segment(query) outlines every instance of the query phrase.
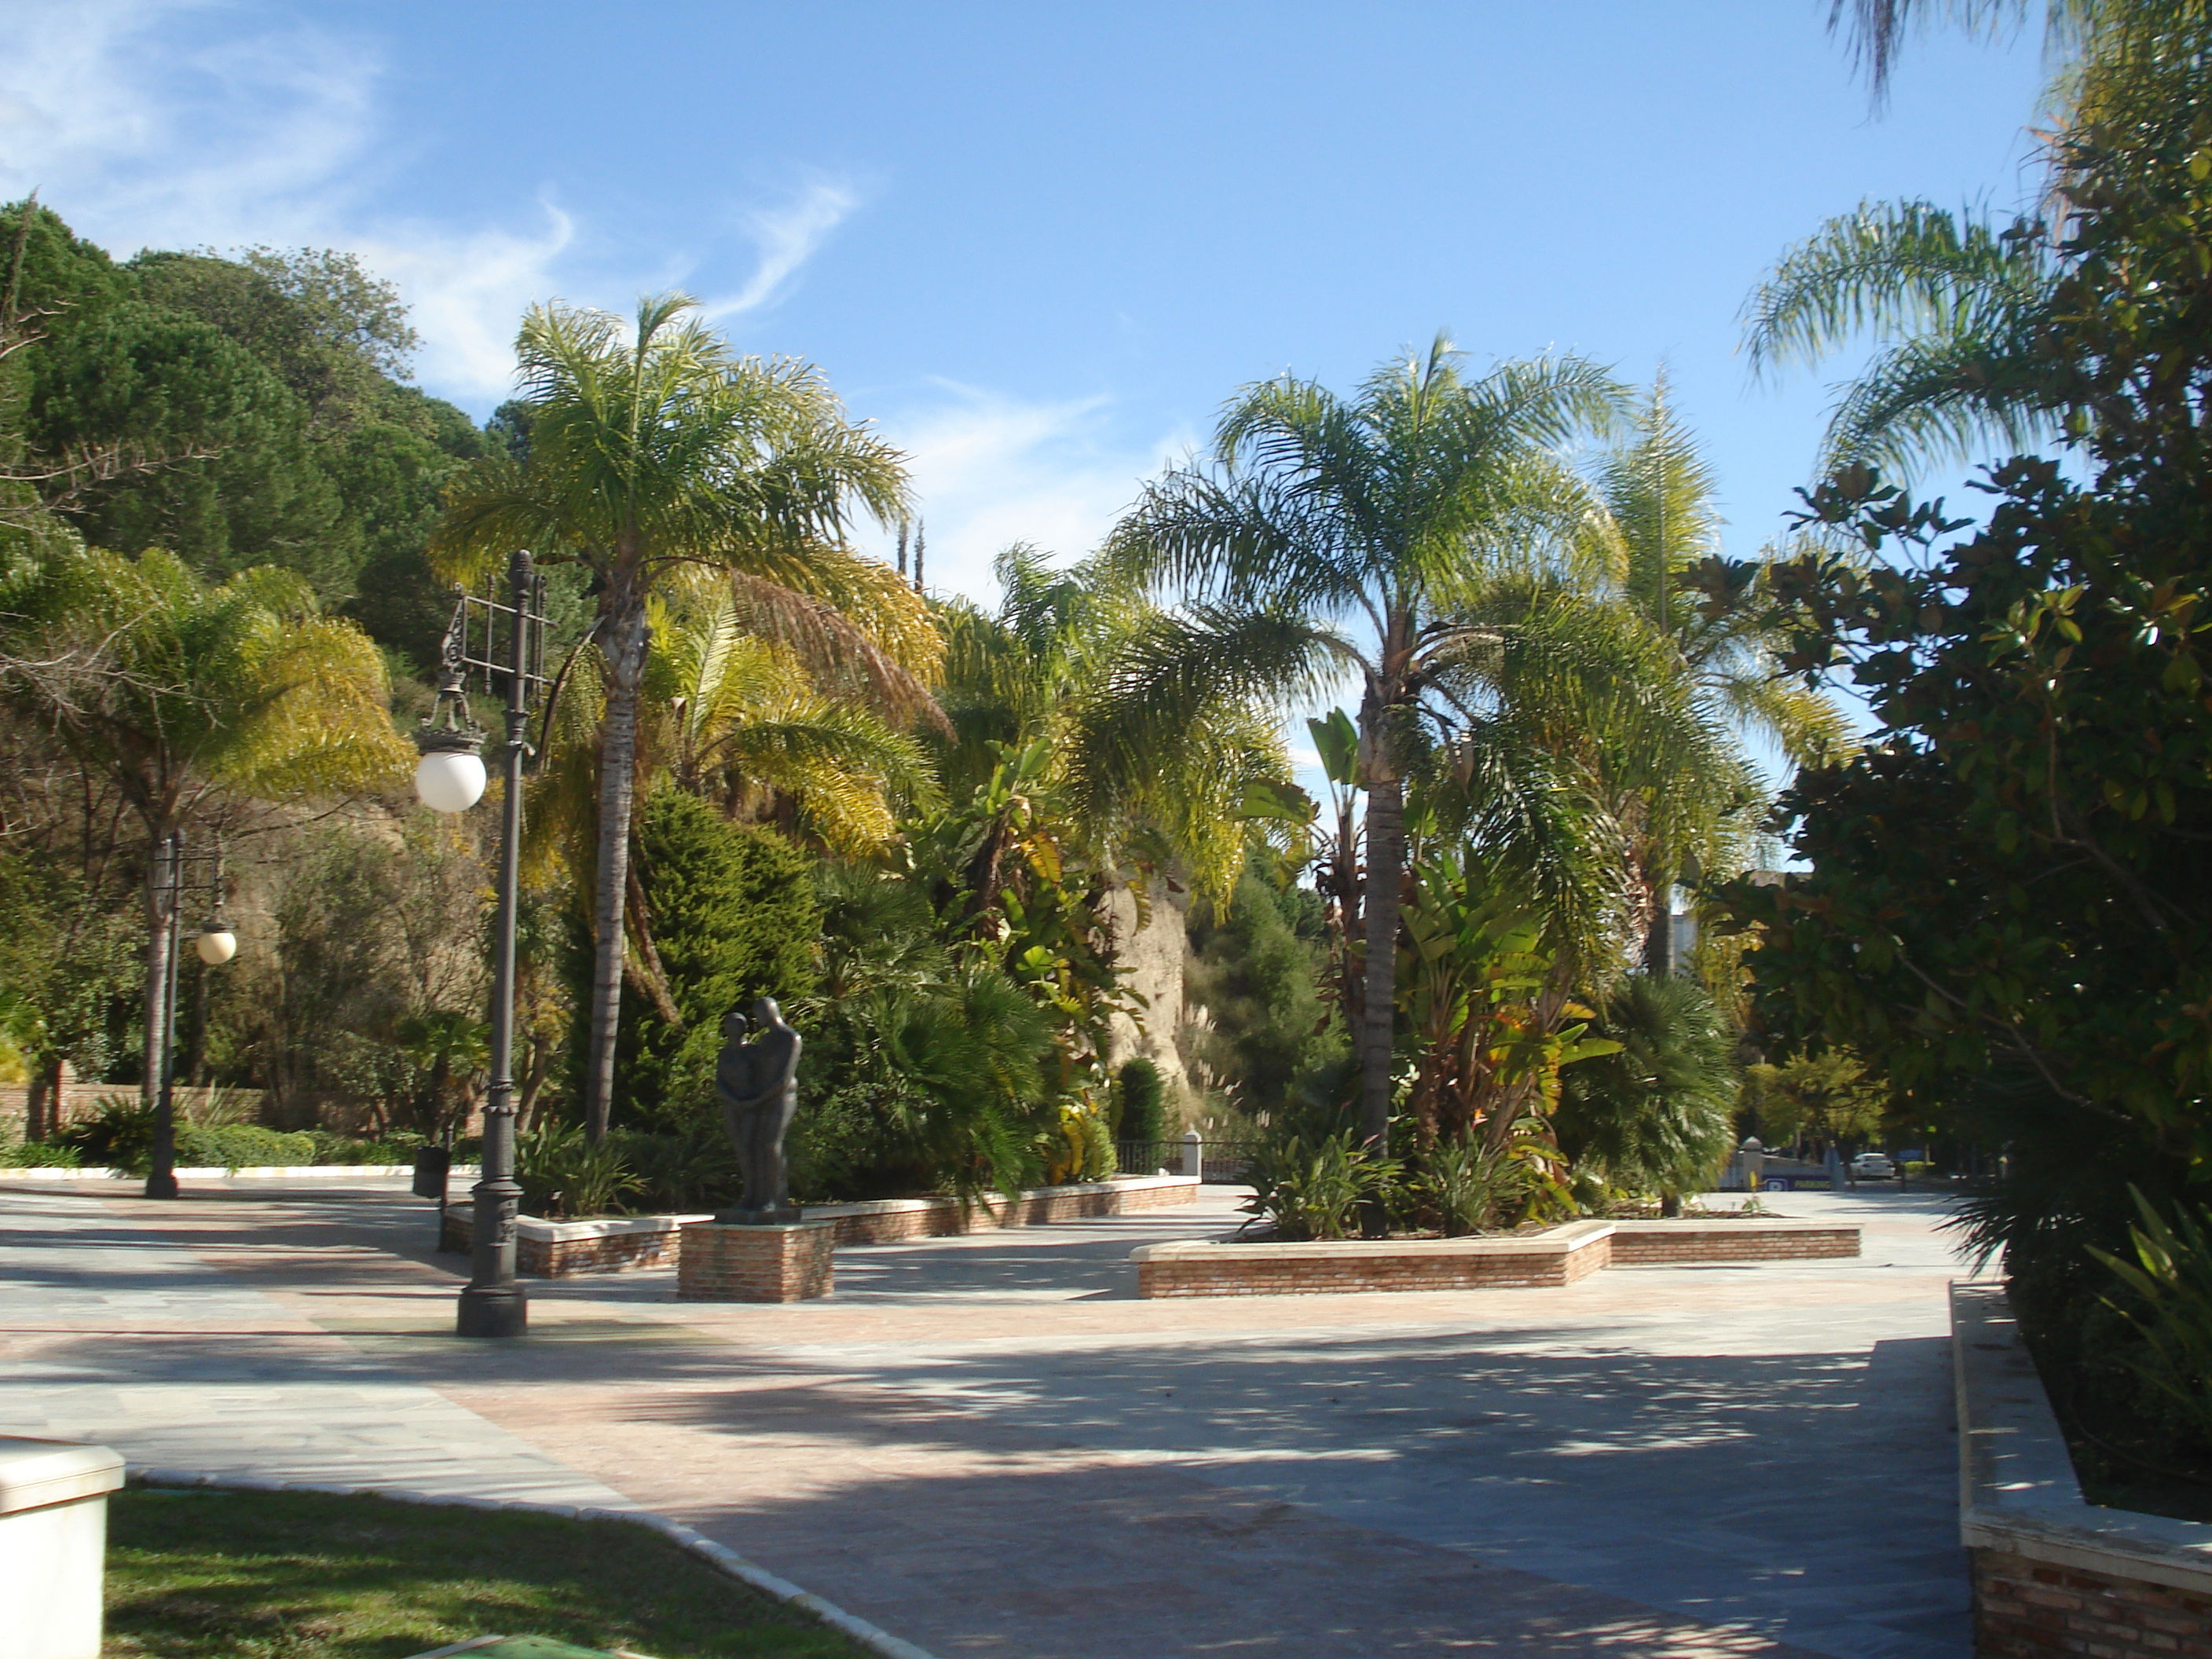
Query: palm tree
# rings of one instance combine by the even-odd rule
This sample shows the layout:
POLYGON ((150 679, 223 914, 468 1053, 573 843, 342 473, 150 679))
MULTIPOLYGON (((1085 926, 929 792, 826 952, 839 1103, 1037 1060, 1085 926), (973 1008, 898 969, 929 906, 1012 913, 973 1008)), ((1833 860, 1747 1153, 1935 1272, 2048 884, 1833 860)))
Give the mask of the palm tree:
POLYGON ((909 712, 928 703, 927 690, 906 663, 928 657, 927 614, 891 571, 849 553, 842 539, 854 507, 886 524, 903 520, 908 507, 901 457, 873 433, 850 421, 817 369, 802 362, 738 356, 695 318, 690 298, 674 294, 641 301, 629 339, 611 315, 557 305, 532 309, 517 343, 521 399, 532 412, 526 454, 477 462, 453 484, 434 548, 456 574, 480 568, 518 545, 589 568, 599 601, 592 637, 605 697, 599 735, 595 866, 592 887, 596 934, 585 1115, 592 1140, 605 1135, 611 1103, 625 951, 623 925, 652 592, 672 568, 689 564, 719 570, 755 629, 809 653, 819 668, 909 712))
POLYGON ((1003 550, 994 564, 1002 598, 992 612, 956 598, 938 610, 948 650, 944 703, 951 733, 939 762, 947 787, 958 796, 986 787, 1008 756, 1039 744, 1048 760, 1046 783, 1064 806, 1064 834, 1098 870, 1111 871, 1133 854, 1139 865, 1176 864, 1204 895, 1224 901, 1243 867, 1249 823, 1243 811, 1250 790, 1288 785, 1290 763, 1275 726, 1235 689, 1187 705, 1174 728, 1129 727, 1115 686, 1142 665, 1166 618, 1098 559, 1055 570, 1036 549, 1019 544, 1003 550))
MULTIPOLYGON (((1824 447, 1824 471, 1866 462, 1904 472, 1922 461, 1964 461, 1992 441, 2014 453, 2091 424, 2090 392, 2073 371, 2076 345, 2066 285, 2078 257, 2069 240, 2076 208, 2130 185, 2188 163, 2195 137, 2172 153, 2150 139, 2203 100, 2211 18, 2203 0, 2049 0, 2045 40, 2057 71, 2047 98, 2054 114, 2045 202, 2005 222, 1979 211, 1952 211, 1924 200, 1863 204, 1789 251, 1745 305, 1745 349, 1758 369, 1816 363, 1861 335, 1873 333, 1879 349, 1833 410, 1824 447)), ((1833 17, 1851 14, 1859 53, 1881 86, 1905 29, 1938 15, 1979 31, 2003 27, 2027 14, 2026 0, 1837 0, 1833 17)))
POLYGON ((391 726, 386 670, 374 644, 350 623, 321 615, 304 579, 272 567, 251 569, 210 587, 175 556, 156 549, 133 558, 99 550, 66 549, 24 561, 9 574, 0 603, 0 694, 25 719, 46 731, 85 773, 112 788, 144 830, 149 852, 145 897, 150 967, 146 994, 145 1084, 149 1101, 157 1084, 173 918, 158 850, 169 836, 241 799, 280 801, 404 781, 410 750, 391 726))
POLYGON ((880 852, 894 837, 899 805, 933 805, 940 795, 922 743, 858 702, 829 697, 817 690, 793 651, 750 633, 733 597, 711 582, 693 580, 685 592, 657 598, 651 608, 652 650, 645 682, 648 708, 645 748, 676 787, 717 802, 733 819, 774 818, 836 854, 880 852))
POLYGON ((1464 377, 1452 344, 1440 336, 1427 353, 1383 365, 1349 399, 1290 376, 1249 387, 1224 411, 1208 459, 1176 469, 1149 486, 1109 542, 1110 568, 1138 587, 1175 592, 1186 608, 1155 620, 1119 675, 1115 698, 1125 713, 1116 747, 1126 756, 1168 741, 1228 690, 1281 700, 1310 699, 1340 673, 1360 678, 1356 780, 1366 794, 1365 951, 1358 1032, 1362 1131, 1372 1141, 1386 1135, 1391 1102, 1396 939, 1406 857, 1405 783, 1436 722, 1449 726, 1455 714, 1440 703, 1433 668, 1468 644, 1468 629, 1453 619, 1457 604, 1488 570, 1525 561, 1531 547, 1571 540, 1592 504, 1557 449, 1578 432, 1611 421, 1622 392, 1598 368, 1576 358, 1508 362, 1477 379, 1464 377))
MULTIPOLYGON (((1715 478, 1691 436, 1674 415, 1662 374, 1636 415, 1628 440, 1608 453, 1597 472, 1607 516, 1595 530, 1615 548, 1618 592, 1657 635, 1677 652, 1700 719, 1771 743, 1795 766, 1818 763, 1836 754, 1850 741, 1850 725, 1832 696, 1780 672, 1776 657, 1784 644, 1771 594, 1772 560, 1729 561, 1723 551, 1715 478)), ((1673 972, 1675 951, 1668 894, 1701 859, 1698 848, 1662 845, 1648 834, 1637 834, 1633 860, 1647 915, 1645 965, 1651 973, 1673 972)))

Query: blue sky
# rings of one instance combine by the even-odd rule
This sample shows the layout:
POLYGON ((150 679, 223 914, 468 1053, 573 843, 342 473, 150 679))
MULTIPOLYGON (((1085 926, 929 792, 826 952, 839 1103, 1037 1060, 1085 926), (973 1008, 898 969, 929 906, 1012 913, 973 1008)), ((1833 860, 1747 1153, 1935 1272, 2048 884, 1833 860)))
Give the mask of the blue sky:
POLYGON ((1754 386, 1735 350, 1738 307, 1784 246, 1867 196, 2014 204, 2032 190, 2037 52, 1932 37, 1910 52, 1887 112, 1874 113, 1816 0, 1307 4, 657 3, 0 0, 12 50, 0 67, 0 194, 31 189, 106 246, 307 245, 352 247, 403 286, 422 334, 422 382, 483 415, 502 396, 514 325, 527 301, 555 296, 624 309, 640 291, 678 284, 706 299, 738 343, 819 361, 850 403, 913 453, 938 583, 982 592, 992 551, 1013 538, 1080 552, 1162 461, 1199 441, 1235 386, 1289 368, 1342 385, 1443 325, 1477 357, 1579 349, 1640 381, 1662 361, 1719 473, 1736 551, 1767 539, 1807 474, 1827 393, 1815 376, 1754 386))

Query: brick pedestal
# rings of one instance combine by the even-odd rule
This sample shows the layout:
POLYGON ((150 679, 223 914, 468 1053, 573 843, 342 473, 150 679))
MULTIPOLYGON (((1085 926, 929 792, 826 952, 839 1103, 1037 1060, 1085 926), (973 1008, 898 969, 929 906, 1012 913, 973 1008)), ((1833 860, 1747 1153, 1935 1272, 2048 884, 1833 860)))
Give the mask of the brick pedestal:
POLYGON ((825 1297, 832 1291, 836 1224, 826 1221, 801 1222, 789 1224, 743 1225, 702 1222, 684 1224, 678 1264, 678 1299, 778 1303, 825 1297))

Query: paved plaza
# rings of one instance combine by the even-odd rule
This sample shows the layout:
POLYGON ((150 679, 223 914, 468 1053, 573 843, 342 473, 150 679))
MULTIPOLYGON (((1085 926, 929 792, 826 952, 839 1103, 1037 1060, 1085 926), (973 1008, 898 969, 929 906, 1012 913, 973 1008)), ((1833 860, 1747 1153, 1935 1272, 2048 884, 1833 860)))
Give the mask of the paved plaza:
POLYGON ((533 1338, 522 1344, 464 1344, 447 1335, 460 1262, 431 1254, 434 1210, 393 1183, 307 1192, 235 1181, 158 1205, 85 1186, 0 1189, 0 1431, 105 1442, 143 1466, 660 1511, 941 1656, 1073 1659, 1195 1654, 1294 1659, 1473 1654, 1966 1659, 1965 1559, 1958 1546, 1944 1285, 1965 1272, 1936 1232, 1940 1205, 1917 1194, 1793 1194, 1769 1200, 1780 1213, 1862 1222, 1861 1260, 1609 1270, 1566 1289, 1139 1302, 1131 1248, 1234 1225, 1233 1190, 1209 1188, 1199 1209, 839 1252, 835 1297, 787 1307, 677 1304, 672 1270, 532 1284, 533 1338))

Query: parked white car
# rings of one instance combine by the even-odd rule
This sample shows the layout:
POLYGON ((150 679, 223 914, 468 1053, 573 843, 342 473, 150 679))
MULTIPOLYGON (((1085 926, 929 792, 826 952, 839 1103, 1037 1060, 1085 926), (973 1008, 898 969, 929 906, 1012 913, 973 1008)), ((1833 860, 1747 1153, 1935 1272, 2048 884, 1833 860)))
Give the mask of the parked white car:
POLYGON ((1851 1162, 1850 1173, 1855 1180, 1887 1180, 1893 1178, 1896 1173, 1895 1164, 1887 1154, 1868 1151, 1856 1156, 1851 1162))

